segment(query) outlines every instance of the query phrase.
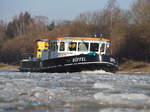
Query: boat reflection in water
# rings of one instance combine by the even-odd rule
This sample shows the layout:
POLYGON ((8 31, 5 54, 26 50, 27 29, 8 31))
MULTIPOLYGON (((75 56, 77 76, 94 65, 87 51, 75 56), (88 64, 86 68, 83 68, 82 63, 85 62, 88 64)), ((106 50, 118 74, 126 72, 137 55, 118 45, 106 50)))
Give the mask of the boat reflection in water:
POLYGON ((37 43, 36 56, 31 58, 21 60, 20 65, 20 71, 39 72, 79 72, 89 70, 87 71, 99 70, 103 70, 109 72, 115 72, 118 70, 118 66, 117 61, 110 53, 110 42, 109 40, 104 38, 86 37, 57 37, 57 38, 38 40, 37 39, 37 43))

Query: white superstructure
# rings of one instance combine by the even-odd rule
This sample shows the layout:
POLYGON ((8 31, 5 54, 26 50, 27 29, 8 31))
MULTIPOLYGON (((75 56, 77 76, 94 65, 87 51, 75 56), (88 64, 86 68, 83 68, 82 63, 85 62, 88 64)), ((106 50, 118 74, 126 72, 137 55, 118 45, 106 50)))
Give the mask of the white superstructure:
POLYGON ((49 48, 45 50, 43 50, 42 55, 42 59, 53 58, 69 56, 84 54, 92 53, 101 54, 99 55, 105 54, 109 52, 110 52, 109 49, 109 45, 110 43, 108 39, 101 38, 87 37, 56 37, 58 38, 50 39, 49 42, 49 48))

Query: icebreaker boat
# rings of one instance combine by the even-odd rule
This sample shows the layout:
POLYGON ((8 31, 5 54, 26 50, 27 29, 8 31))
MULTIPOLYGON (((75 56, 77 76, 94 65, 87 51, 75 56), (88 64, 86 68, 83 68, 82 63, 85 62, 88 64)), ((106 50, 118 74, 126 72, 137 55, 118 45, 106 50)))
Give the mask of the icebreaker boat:
POLYGON ((36 54, 35 57, 31 57, 26 59, 22 59, 20 62, 20 71, 37 72, 75 72, 86 71, 103 70, 107 72, 116 72, 118 69, 118 63, 115 57, 112 56, 110 50, 110 40, 104 38, 86 37, 58 37, 56 38, 37 40, 36 54))

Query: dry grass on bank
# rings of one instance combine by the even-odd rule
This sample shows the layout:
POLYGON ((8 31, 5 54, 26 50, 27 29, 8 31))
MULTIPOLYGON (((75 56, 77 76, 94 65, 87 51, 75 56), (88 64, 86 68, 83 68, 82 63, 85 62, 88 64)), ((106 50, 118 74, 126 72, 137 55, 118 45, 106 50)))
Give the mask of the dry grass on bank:
POLYGON ((19 67, 15 65, 11 65, 5 64, 0 62, 0 69, 18 69, 19 67))
POLYGON ((135 61, 129 60, 124 63, 119 65, 119 70, 122 72, 149 72, 150 74, 150 63, 139 61, 135 61))

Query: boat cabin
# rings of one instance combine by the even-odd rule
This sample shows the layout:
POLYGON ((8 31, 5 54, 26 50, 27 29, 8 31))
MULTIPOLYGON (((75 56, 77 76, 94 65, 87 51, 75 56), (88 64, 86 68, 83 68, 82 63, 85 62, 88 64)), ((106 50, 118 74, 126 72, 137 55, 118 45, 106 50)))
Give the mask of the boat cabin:
POLYGON ((37 45, 36 58, 41 58, 42 60, 49 59, 57 58, 62 57, 78 55, 83 54, 95 55, 98 54, 100 55, 105 54, 110 54, 110 41, 107 39, 102 38, 88 37, 58 37, 56 38, 40 40, 37 41, 37 45))

